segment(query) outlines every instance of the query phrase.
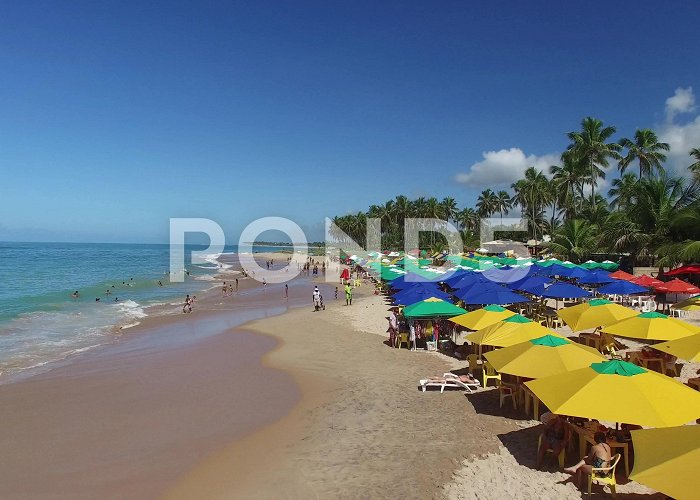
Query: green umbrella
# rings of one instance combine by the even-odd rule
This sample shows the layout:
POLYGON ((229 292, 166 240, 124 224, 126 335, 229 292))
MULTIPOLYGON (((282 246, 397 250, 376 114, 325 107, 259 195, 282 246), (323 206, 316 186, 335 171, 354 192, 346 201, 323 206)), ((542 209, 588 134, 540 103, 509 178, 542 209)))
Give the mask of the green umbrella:
POLYGON ((467 311, 446 301, 432 297, 406 307, 403 312, 404 316, 408 318, 447 318, 467 313, 467 311))

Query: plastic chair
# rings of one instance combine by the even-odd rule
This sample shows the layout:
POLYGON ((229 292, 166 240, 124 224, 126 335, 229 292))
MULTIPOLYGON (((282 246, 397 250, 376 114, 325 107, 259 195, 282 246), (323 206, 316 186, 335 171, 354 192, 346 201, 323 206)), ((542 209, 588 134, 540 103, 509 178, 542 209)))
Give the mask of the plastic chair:
POLYGON ((516 388, 512 386, 500 382, 498 386, 499 394, 499 400, 500 408, 502 408, 505 400, 510 397, 512 400, 513 409, 517 409, 516 394, 516 388))
MULTIPOLYGON (((564 469, 565 456, 566 450, 568 443, 568 439, 562 448, 558 456, 558 464, 560 470, 564 469)), ((543 435, 540 435, 538 441, 538 452, 542 444, 543 435)), ((545 455, 549 453, 553 453, 553 449, 547 448, 545 455)))
POLYGON ((588 485, 588 496, 591 497, 592 484, 594 480, 599 484, 606 484, 610 486, 612 497, 616 498, 616 488, 615 469, 621 457, 619 453, 611 456, 611 466, 604 468, 592 468, 592 472, 589 476, 588 485))
POLYGON ((473 374, 474 374, 475 370, 481 369, 481 367, 478 362, 479 358, 480 357, 476 354, 471 354, 467 355, 466 359, 469 365, 469 372, 473 374))
POLYGON ((501 380, 501 376, 494 368, 489 362, 485 362, 482 367, 483 371, 483 388, 487 387, 488 383, 488 380, 492 379, 496 381, 500 384, 501 380))
POLYGON ((401 345, 405 343, 407 349, 410 349, 409 339, 408 338, 408 334, 406 333, 401 333, 396 335, 395 339, 396 345, 396 347, 400 349, 401 345))

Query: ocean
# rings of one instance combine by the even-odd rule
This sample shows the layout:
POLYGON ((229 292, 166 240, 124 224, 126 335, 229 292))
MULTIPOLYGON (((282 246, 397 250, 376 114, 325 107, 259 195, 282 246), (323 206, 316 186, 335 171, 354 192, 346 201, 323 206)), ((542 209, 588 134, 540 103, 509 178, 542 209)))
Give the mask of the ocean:
MULTIPOLYGON (((116 333, 136 324, 145 317, 149 306, 169 304, 183 304, 186 294, 194 295, 212 287, 215 273, 220 272, 222 264, 212 258, 205 264, 190 264, 190 250, 205 250, 204 246, 190 245, 186 247, 186 268, 189 274, 183 283, 169 283, 169 245, 145 244, 22 243, 0 243, 0 372, 0 382, 22 372, 40 367, 112 341, 116 333), (77 290, 79 298, 71 296, 77 290)), ((280 251, 280 247, 255 246, 254 252, 280 251)), ((225 253, 236 253, 236 246, 226 246, 225 253)))

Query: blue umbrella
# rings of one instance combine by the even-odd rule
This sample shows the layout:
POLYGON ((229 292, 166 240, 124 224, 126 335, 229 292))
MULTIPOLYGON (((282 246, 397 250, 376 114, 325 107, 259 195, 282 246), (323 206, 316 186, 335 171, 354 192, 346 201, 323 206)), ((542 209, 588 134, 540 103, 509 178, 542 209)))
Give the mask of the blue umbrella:
POLYGON ((456 283, 468 276, 472 276, 476 274, 472 271, 463 270, 455 271, 452 276, 442 281, 452 287, 456 283))
POLYGON ((589 278, 592 274, 591 272, 585 269, 578 267, 574 267, 568 269, 566 274, 563 275, 571 278, 582 279, 589 278))
POLYGON ((551 283, 552 279, 547 277, 541 276, 530 276, 523 280, 513 283, 509 285, 512 289, 520 291, 524 291, 530 293, 536 293, 530 289, 543 290, 542 286, 551 283), (539 289, 536 287, 540 287, 539 289))
POLYGON ((499 283, 509 284, 523 279, 533 273, 532 266, 521 268, 514 268, 509 266, 505 266, 500 268, 494 268, 484 271, 482 275, 492 281, 499 283))
POLYGON ((537 293, 537 295, 548 298, 554 298, 558 299, 563 298, 579 298, 591 296, 591 293, 576 286, 566 283, 556 282, 549 285, 543 285, 542 293, 537 293))
POLYGON ((437 289, 425 288, 418 288, 414 289, 411 289, 400 292, 391 297, 395 304, 410 305, 424 300, 429 298, 434 297, 450 302, 452 301, 449 295, 437 289))
POLYGON ((490 287, 485 290, 479 287, 474 288, 464 295, 461 299, 465 304, 500 304, 512 304, 516 303, 529 302, 529 299, 502 286, 495 287, 490 287))
POLYGON ((610 278, 608 272, 603 273, 599 273, 589 272, 588 276, 580 278, 577 281, 582 284, 604 284, 611 283, 617 280, 610 278))
POLYGON ((628 295, 648 292, 648 289, 642 286, 623 280, 614 280, 613 282, 598 288, 598 292, 604 294, 628 295))
POLYGON ((453 288, 460 289, 470 287, 476 283, 493 283, 492 281, 478 273, 473 273, 463 277, 459 280, 449 285, 453 288))
POLYGON ((397 289, 402 289, 410 287, 416 284, 428 284, 437 285, 438 281, 442 281, 438 278, 428 278, 415 273, 407 273, 396 278, 390 282, 390 287, 397 289))
POLYGON ((552 277, 557 276, 564 276, 568 277, 570 270, 569 268, 562 266, 558 264, 555 264, 543 269, 539 274, 552 277))

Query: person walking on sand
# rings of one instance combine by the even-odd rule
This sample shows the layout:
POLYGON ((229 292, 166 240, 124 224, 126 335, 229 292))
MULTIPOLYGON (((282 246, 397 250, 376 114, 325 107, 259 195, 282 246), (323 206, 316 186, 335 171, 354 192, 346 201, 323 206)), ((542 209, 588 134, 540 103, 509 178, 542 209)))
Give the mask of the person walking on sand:
POLYGON ((352 297, 353 291, 351 286, 349 282, 345 284, 345 288, 346 306, 348 306, 352 305, 352 297))
POLYGON ((235 291, 238 292, 239 281, 237 277, 235 280, 235 291))
POLYGON ((321 306, 321 297, 320 292, 317 286, 314 289, 312 296, 312 300, 314 305, 314 310, 318 312, 321 306))
POLYGON ((262 283, 262 284, 265 289, 267 282, 266 284, 266 280, 263 276, 262 283))
POLYGON ((285 284, 285 299, 289 298, 288 297, 288 284, 285 284))
POLYGON ((335 300, 339 299, 338 298, 338 288, 336 285, 335 290, 335 300))

